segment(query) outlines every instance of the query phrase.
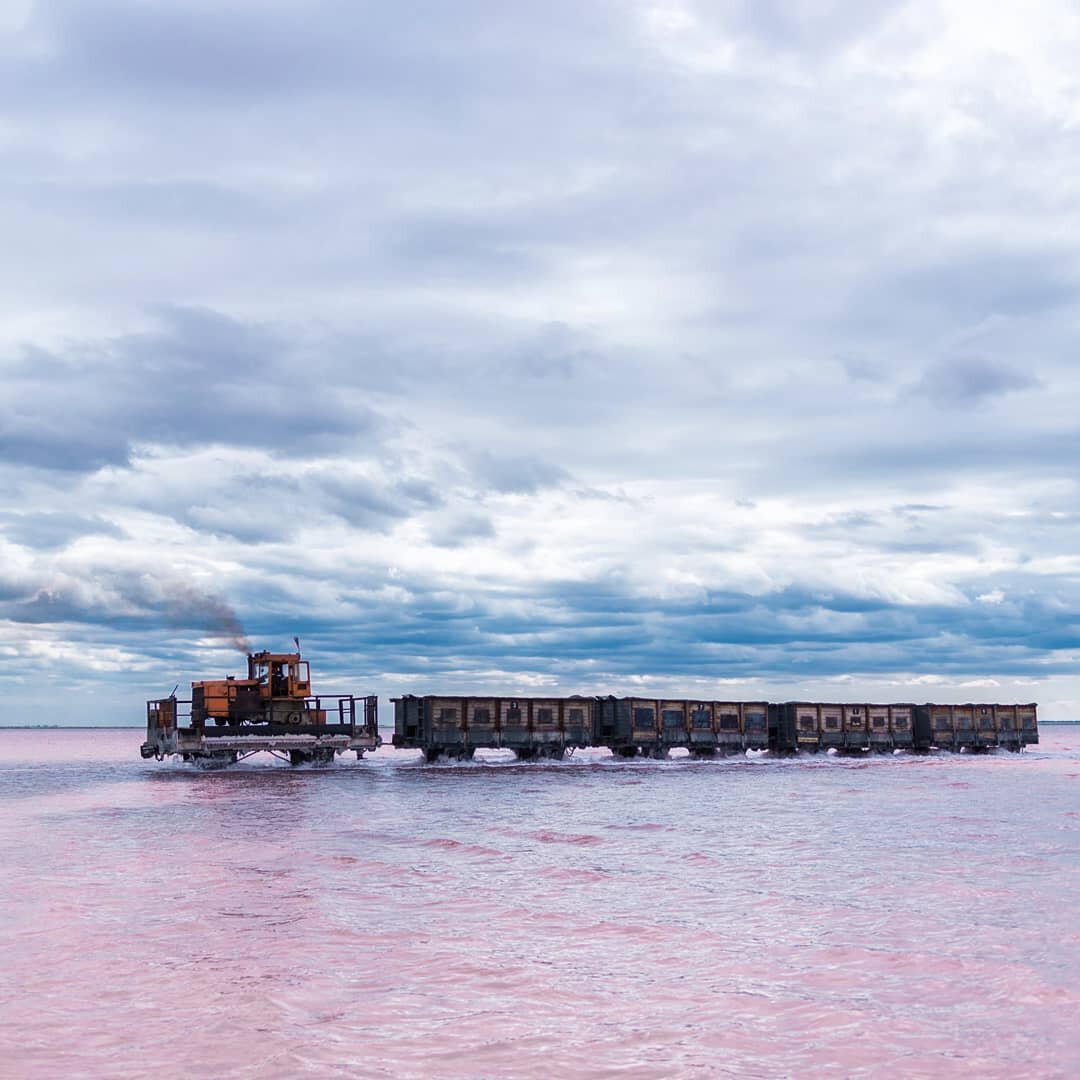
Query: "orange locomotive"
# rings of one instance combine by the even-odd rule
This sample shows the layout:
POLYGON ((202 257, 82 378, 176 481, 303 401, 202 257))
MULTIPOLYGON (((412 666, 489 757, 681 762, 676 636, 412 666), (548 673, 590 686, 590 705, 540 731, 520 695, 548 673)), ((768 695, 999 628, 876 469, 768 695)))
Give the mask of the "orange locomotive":
POLYGON ((239 726, 245 724, 279 723, 286 724, 317 724, 326 722, 326 710, 310 708, 308 701, 311 691, 309 663, 297 653, 282 654, 263 651, 248 655, 248 678, 238 680, 231 676, 223 680, 192 682, 191 718, 194 724, 212 723, 216 726, 239 726))
POLYGON ((377 730, 377 697, 373 694, 359 699, 363 711, 358 723, 355 695, 312 695, 309 663, 301 657, 298 640, 296 653, 257 652, 248 655, 247 679, 228 678, 193 682, 191 699, 181 701, 174 696, 147 702, 147 737, 140 750, 144 758, 179 754, 184 760, 209 765, 226 765, 265 749, 296 764, 314 761, 332 761, 335 755, 349 749, 359 756, 382 743, 377 730))

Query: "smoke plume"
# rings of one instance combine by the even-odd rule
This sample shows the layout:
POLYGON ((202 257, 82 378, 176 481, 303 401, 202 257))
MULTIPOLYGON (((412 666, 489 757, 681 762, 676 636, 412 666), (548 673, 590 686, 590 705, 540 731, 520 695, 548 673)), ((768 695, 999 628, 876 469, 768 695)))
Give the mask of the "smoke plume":
POLYGON ((219 597, 204 593, 188 585, 178 584, 169 587, 166 594, 171 619, 179 625, 197 626, 213 636, 222 638, 242 653, 247 654, 253 650, 237 614, 228 603, 219 597))

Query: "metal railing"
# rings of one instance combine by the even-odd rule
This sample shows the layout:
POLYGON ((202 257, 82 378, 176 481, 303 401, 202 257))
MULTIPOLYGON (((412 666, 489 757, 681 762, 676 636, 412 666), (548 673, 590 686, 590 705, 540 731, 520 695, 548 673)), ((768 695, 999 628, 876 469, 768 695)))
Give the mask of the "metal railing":
MULTIPOLYGON (((376 735, 378 731, 377 696, 369 695, 358 698, 352 694, 314 695, 303 699, 302 707, 298 699, 296 712, 325 714, 325 718, 315 726, 337 728, 351 736, 361 733, 376 735), (363 705, 359 721, 357 717, 357 701, 363 705)), ((192 699, 165 698, 147 701, 147 732, 170 728, 219 732, 223 734, 238 727, 282 723, 262 716, 252 721, 239 720, 234 723, 196 723, 192 718, 192 699)), ((267 704, 266 714, 273 715, 273 701, 279 702, 285 699, 275 699, 267 704)))

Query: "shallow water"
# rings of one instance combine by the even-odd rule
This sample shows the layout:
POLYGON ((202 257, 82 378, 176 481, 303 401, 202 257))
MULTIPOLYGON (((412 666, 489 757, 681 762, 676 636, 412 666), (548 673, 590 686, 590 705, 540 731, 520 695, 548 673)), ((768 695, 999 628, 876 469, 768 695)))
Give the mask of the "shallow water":
POLYGON ((590 1076, 1075 1076, 1080 1070, 1080 725, 1043 726, 1041 745, 1021 755, 774 759, 766 755, 716 762, 624 762, 591 750, 562 763, 518 764, 494 752, 484 764, 424 766, 414 753, 384 749, 364 761, 294 769, 268 759, 217 773, 139 759, 140 731, 0 731, 0 1075, 5 1077, 590 1076))

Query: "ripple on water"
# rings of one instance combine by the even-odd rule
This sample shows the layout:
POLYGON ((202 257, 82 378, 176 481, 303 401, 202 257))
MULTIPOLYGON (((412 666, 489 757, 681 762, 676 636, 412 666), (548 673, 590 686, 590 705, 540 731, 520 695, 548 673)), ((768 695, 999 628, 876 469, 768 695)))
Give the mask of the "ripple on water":
POLYGON ((1067 898, 1075 893, 1080 844, 1073 780, 1080 776, 1076 732, 1047 732, 1039 754, 845 759, 621 762, 604 755, 544 766, 506 761, 428 768, 405 753, 317 771, 269 767, 206 775, 137 760, 138 733, 61 732, 41 744, 0 735, 0 953, 0 1059, 17 1077, 88 1076, 630 1076, 1067 1076, 1080 1058, 1080 939, 1067 898))

